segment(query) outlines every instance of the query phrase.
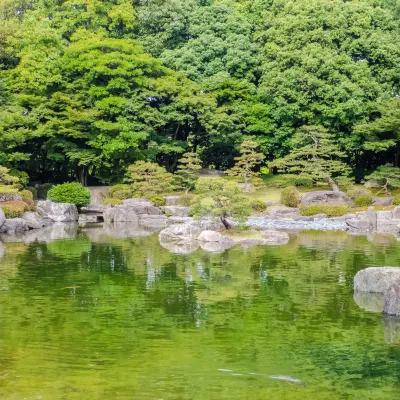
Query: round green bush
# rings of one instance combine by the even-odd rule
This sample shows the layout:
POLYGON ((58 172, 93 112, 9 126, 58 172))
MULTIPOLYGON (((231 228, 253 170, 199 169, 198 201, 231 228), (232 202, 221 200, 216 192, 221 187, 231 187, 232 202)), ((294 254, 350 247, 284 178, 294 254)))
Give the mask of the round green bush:
POLYGON ((392 203, 392 204, 397 206, 400 205, 400 195, 397 195, 393 198, 392 203))
POLYGON ((123 201, 119 199, 115 198, 106 198, 103 200, 103 204, 106 205, 110 204, 111 206, 112 207, 123 204, 123 201))
POLYGON ((21 190, 19 193, 22 198, 27 199, 33 200, 33 193, 31 191, 24 189, 25 190, 21 190))
POLYGON ((308 206, 300 207, 300 212, 302 216, 311 216, 319 214, 325 214, 329 217, 337 217, 342 216, 349 212, 349 207, 346 205, 321 204, 320 204, 313 204, 308 206))
POLYGON ((119 191, 114 191, 112 197, 116 199, 122 200, 126 200, 127 199, 132 198, 132 192, 129 190, 117 190, 119 191))
POLYGON ((180 206, 187 207, 191 206, 191 204, 195 197, 195 195, 191 193, 185 193, 179 197, 179 201, 178 202, 180 206))
POLYGON ((301 196, 300 193, 297 188, 293 186, 290 186, 282 190, 280 200, 281 203, 289 207, 294 207, 294 208, 298 207, 300 200, 301 196))
POLYGON ((54 202, 63 203, 70 203, 81 206, 90 204, 91 200, 91 193, 88 188, 83 187, 80 183, 75 182, 73 183, 66 183, 54 186, 48 191, 47 199, 54 202))
POLYGON ((154 203, 155 206, 160 207, 165 205, 166 201, 164 197, 158 196, 154 196, 150 201, 154 203))
POLYGON ((251 206, 253 210, 258 212, 262 212, 266 210, 266 204, 265 202, 261 200, 256 199, 251 201, 251 206))
POLYGON ((355 206, 360 207, 368 206, 372 205, 373 201, 373 197, 371 193, 367 194, 362 194, 354 198, 354 202, 355 206))
POLYGON ((126 191, 131 191, 130 186, 126 184, 119 184, 112 186, 108 191, 108 197, 115 197, 115 192, 126 191))

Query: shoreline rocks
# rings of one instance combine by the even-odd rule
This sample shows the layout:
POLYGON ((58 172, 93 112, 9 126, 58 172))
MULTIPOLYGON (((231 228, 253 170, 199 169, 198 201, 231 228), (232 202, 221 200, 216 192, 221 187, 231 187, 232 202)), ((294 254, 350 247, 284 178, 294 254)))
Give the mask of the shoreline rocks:
POLYGON ((313 192, 309 192, 305 194, 301 197, 300 204, 303 206, 308 206, 314 204, 322 204, 345 205, 349 205, 353 203, 351 199, 344 193, 339 191, 315 191, 313 192))
POLYGON ((74 222, 78 221, 79 216, 77 207, 73 204, 67 203, 57 203, 46 200, 47 201, 39 201, 37 204, 37 213, 43 218, 49 219, 55 222, 74 222))

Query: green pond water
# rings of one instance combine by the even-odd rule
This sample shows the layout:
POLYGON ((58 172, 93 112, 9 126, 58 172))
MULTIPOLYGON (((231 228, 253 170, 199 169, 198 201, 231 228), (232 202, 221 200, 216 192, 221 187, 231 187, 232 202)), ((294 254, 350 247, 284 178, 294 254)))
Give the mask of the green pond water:
MULTIPOLYGON (((302 399, 400 399, 400 323, 377 312, 368 312, 357 304, 353 297, 352 282, 357 271, 368 266, 400 265, 400 244, 392 236, 378 236, 374 240, 337 233, 305 232, 291 238, 289 245, 274 247, 235 248, 221 253, 211 253, 198 249, 189 254, 175 254, 159 245, 157 234, 139 238, 117 238, 94 231, 80 231, 75 238, 47 243, 5 243, 0 260, 0 399, 202 399, 213 400, 302 399), (288 376, 302 382, 271 378, 271 376, 288 376)), ((355 299, 364 307, 374 307, 380 299, 355 299)))

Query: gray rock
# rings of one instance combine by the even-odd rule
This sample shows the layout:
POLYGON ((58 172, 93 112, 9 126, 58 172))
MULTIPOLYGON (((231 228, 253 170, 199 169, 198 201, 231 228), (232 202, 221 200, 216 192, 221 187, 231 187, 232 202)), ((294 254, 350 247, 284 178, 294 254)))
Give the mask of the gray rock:
POLYGON ((6 219, 5 215, 1 207, 0 208, 0 227, 5 223, 6 219))
POLYGON ((160 208, 156 207, 155 207, 153 203, 144 199, 129 199, 123 201, 123 205, 117 207, 128 207, 130 210, 138 215, 161 215, 163 214, 160 208))
POLYGON ((167 226, 168 218, 164 215, 141 215, 139 219, 139 224, 145 226, 162 228, 167 226))
POLYGON ((164 208, 164 212, 171 215, 171 216, 182 217, 188 217, 191 210, 191 208, 190 207, 170 206, 165 206, 164 208))
POLYGON ((223 240, 223 235, 219 232, 206 230, 206 231, 201 232, 197 239, 197 240, 205 242, 222 242, 223 240))
POLYGON ((351 219, 346 219, 346 223, 351 229, 363 232, 367 232, 372 230, 372 226, 370 221, 368 219, 364 218, 349 218, 351 219))
POLYGON ((369 188, 367 189, 374 188, 378 188, 382 187, 380 186, 378 181, 374 179, 372 179, 365 182, 364 187, 369 188))
POLYGON ((45 219, 41 218, 39 214, 34 212, 25 212, 22 217, 26 222, 29 228, 32 229, 38 229, 42 228, 47 225, 46 224, 45 219))
POLYGON ((393 217, 395 219, 400 219, 400 206, 396 206, 392 211, 393 217))
POLYGON ((385 220, 389 220, 393 218, 393 215, 391 211, 377 211, 377 219, 380 220, 381 219, 385 220))
POLYGON ((24 219, 20 218, 16 218, 12 219, 7 219, 4 223, 0 228, 0 233, 12 234, 24 232, 29 230, 28 224, 27 223, 24 219))
POLYGON ((185 224, 175 224, 171 225, 165 229, 160 232, 160 239, 163 243, 168 242, 180 242, 191 241, 196 240, 199 236, 201 232, 200 228, 190 223, 185 224))
POLYGON ((209 218, 204 217, 197 220, 193 220, 190 224, 191 224, 198 227, 202 230, 214 230, 216 231, 225 229, 225 227, 220 220, 213 220, 209 218))
POLYGON ((292 219, 296 219, 300 217, 300 212, 298 208, 294 208, 287 207, 283 208, 280 208, 271 210, 267 210, 269 211, 263 213, 264 218, 279 219, 286 219, 290 218, 292 219))
POLYGON ((384 297, 382 293, 376 293, 360 292, 356 291, 358 292, 354 292, 353 298, 356 304, 361 308, 369 312, 382 312, 384 304, 384 297))
POLYGON ((264 244, 267 245, 283 245, 288 243, 290 238, 288 232, 269 230, 265 230, 267 231, 263 231, 262 236, 264 239, 264 244))
POLYGON ((312 218, 313 221, 317 221, 322 219, 326 219, 327 217, 327 215, 323 213, 318 213, 320 214, 313 215, 312 218))
POLYGON ((11 201, 22 200, 22 198, 18 193, 14 192, 0 192, 0 203, 3 202, 11 201))
POLYGON ((0 259, 2 258, 5 252, 5 246, 1 241, 0 243, 0 259))
POLYGON ((139 222, 139 218, 135 211, 128 207, 122 205, 111 208, 107 208, 104 212, 103 214, 104 222, 110 223, 115 222, 133 222, 137 223, 139 222))
POLYGON ((165 197, 165 205, 168 206, 174 206, 179 204, 179 202, 180 196, 169 196, 165 197))
POLYGON ((366 213, 366 218, 369 222, 371 227, 372 232, 377 230, 377 213, 373 207, 369 207, 367 212, 366 213))
POLYGON ((340 192, 330 191, 316 191, 314 192, 310 192, 303 195, 301 199, 301 205, 306 206, 313 204, 328 204, 345 205, 352 204, 352 200, 344 193, 339 191, 340 192))
POLYGON ((46 200, 48 201, 39 201, 37 204, 37 212, 42 218, 46 218, 51 220, 55 222, 74 222, 78 221, 78 212, 77 208, 74 204, 64 203, 56 203, 46 200))
POLYGON ((392 284, 384 291, 384 303, 383 312, 387 314, 392 315, 400 316, 400 281, 397 281, 397 282, 390 283, 392 284))
POLYGON ((392 233, 396 234, 400 232, 399 225, 399 221, 394 219, 390 220, 378 220, 377 228, 377 232, 380 233, 392 233))
POLYGON ((373 205, 376 206, 390 206, 392 203, 393 197, 375 197, 373 200, 373 205))
POLYGON ((354 280, 354 290, 360 292, 384 293, 394 282, 400 282, 400 267, 371 267, 361 270, 355 275, 354 280))
POLYGON ((167 220, 167 225, 178 224, 186 223, 190 223, 190 222, 194 221, 192 217, 169 217, 167 220))
POLYGON ((96 214, 80 214, 78 220, 79 224, 84 225, 90 223, 96 223, 103 222, 99 219, 101 218, 102 219, 104 218, 96 214))

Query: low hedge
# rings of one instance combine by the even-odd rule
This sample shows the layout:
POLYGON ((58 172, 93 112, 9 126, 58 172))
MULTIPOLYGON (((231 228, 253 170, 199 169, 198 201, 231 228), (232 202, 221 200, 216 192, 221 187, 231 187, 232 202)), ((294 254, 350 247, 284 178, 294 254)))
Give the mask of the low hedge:
POLYGON ((24 189, 19 192, 20 196, 24 199, 28 199, 33 200, 33 194, 30 190, 24 189))
POLYGON ((350 210, 348 205, 343 205, 323 204, 312 204, 314 205, 304 206, 300 207, 300 212, 302 216, 311 216, 319 214, 325 214, 329 217, 337 217, 342 216, 349 212, 350 210))
POLYGON ((103 200, 103 204, 106 205, 110 204, 113 207, 117 205, 119 205, 123 204, 123 201, 119 199, 113 198, 106 198, 103 200))
POLYGON ((119 191, 114 191, 112 195, 112 198, 115 198, 120 200, 124 200, 132 198, 132 194, 131 190, 117 190, 119 191))
POLYGON ((28 206, 24 201, 20 200, 14 200, 16 201, 11 201, 0 203, 2 209, 7 219, 16 218, 20 218, 23 216, 24 212, 28 211, 29 207, 28 206))
POLYGON ((81 206, 90 204, 91 200, 91 194, 90 190, 84 187, 78 182, 73 182, 71 183, 66 183, 54 186, 48 191, 47 199, 54 202, 63 203, 69 203, 81 206))
POLYGON ((372 205, 373 201, 373 197, 371 193, 367 194, 362 194, 354 198, 354 202, 355 206, 359 207, 363 207, 372 205))
POLYGON ((289 207, 293 207, 295 208, 299 206, 301 196, 300 193, 296 187, 292 186, 291 186, 282 190, 281 194, 280 199, 281 204, 283 204, 289 207))
POLYGON ((352 189, 348 191, 347 192, 348 197, 349 197, 353 200, 355 200, 357 197, 365 195, 372 195, 371 191, 370 191, 367 189, 360 188, 358 189, 352 189))
POLYGON ((265 211, 267 207, 265 202, 261 200, 256 199, 251 201, 251 206, 254 211, 261 212, 265 211))
POLYGON ((397 206, 400 205, 400 195, 397 195, 393 198, 392 203, 392 204, 397 206))
POLYGON ((156 207, 158 207, 165 206, 166 202, 165 198, 161 196, 155 196, 149 201, 153 202, 156 207))
POLYGON ((191 204, 195 197, 195 195, 191 193, 186 193, 182 195, 179 198, 178 202, 180 206, 189 207, 191 206, 191 204))

